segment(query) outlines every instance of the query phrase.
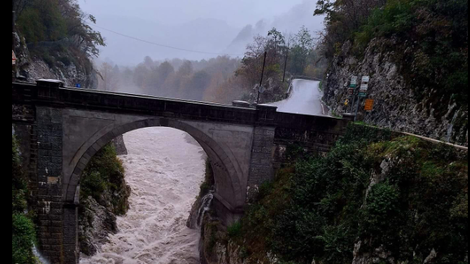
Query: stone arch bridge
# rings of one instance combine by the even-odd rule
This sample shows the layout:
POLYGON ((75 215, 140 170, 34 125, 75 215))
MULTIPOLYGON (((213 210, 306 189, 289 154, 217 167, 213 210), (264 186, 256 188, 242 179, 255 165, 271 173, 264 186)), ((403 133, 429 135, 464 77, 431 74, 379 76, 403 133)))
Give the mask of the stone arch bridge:
POLYGON ((89 161, 98 150, 118 135, 140 128, 162 126, 175 128, 187 132, 200 144, 207 154, 213 168, 216 186, 215 198, 213 204, 218 216, 227 224, 237 220, 243 213, 243 208, 252 189, 273 177, 275 170, 282 161, 283 151, 288 143, 298 142, 314 153, 325 153, 344 131, 348 121, 322 116, 309 116, 280 113, 276 112, 276 107, 259 105, 255 108, 246 108, 210 103, 106 92, 93 90, 61 87, 61 83, 44 80, 36 84, 12 83, 12 125, 19 140, 24 165, 28 170, 33 199, 38 217, 40 252, 54 264, 76 264, 79 258, 77 217, 79 200, 80 176, 89 161))

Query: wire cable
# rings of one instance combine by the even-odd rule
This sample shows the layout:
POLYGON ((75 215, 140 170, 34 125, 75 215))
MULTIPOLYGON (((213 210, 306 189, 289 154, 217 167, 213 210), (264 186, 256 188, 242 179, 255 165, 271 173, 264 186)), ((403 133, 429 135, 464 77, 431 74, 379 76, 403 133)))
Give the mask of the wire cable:
POLYGON ((181 48, 171 46, 157 43, 145 40, 131 36, 114 31, 94 24, 87 23, 89 26, 96 27, 106 31, 125 37, 138 41, 157 46, 181 51, 197 53, 203 54, 216 55, 221 55, 240 56, 244 56, 240 54, 219 53, 200 51, 192 50, 181 48))

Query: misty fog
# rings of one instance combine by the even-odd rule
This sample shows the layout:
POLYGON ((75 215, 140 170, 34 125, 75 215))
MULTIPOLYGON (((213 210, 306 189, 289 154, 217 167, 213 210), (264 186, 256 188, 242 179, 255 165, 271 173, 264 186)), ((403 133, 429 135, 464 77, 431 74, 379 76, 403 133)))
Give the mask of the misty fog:
POLYGON ((143 0, 130 1, 126 0, 79 0, 80 7, 86 12, 96 17, 97 21, 96 25, 91 25, 95 30, 100 31, 106 41, 106 47, 101 47, 99 61, 104 61, 124 66, 135 66, 148 56, 155 60, 161 60, 177 58, 192 60, 208 59, 223 55, 242 58, 246 47, 257 34, 264 35, 274 26, 285 35, 296 33, 303 24, 313 33, 323 30, 323 17, 314 17, 315 1, 299 0, 244 0, 234 1, 202 0, 198 1, 184 0, 163 1, 143 0), (205 54, 183 51, 157 46, 119 35, 108 30, 143 40, 177 48, 207 52, 215 54, 205 54))

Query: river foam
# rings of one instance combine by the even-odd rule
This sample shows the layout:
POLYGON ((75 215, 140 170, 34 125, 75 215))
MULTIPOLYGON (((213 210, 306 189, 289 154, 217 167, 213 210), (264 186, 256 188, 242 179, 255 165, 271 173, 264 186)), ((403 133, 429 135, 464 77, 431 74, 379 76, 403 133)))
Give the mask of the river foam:
POLYGON ((159 127, 137 130, 124 134, 124 141, 128 150, 128 155, 119 156, 126 170, 126 182, 131 186, 132 192, 129 198, 130 208, 125 216, 117 217, 118 233, 110 236, 110 241, 101 247, 101 251, 91 258, 81 259, 80 264, 200 264, 198 246, 200 231, 187 228, 186 222, 204 177, 206 155, 197 142, 186 133, 175 129, 159 127))

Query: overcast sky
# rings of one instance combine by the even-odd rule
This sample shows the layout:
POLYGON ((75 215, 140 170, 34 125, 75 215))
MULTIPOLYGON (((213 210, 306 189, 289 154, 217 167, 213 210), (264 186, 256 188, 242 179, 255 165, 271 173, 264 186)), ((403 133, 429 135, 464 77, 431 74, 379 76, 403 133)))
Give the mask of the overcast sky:
POLYGON ((134 65, 143 60, 143 56, 149 56, 156 60, 161 60, 175 58, 199 59, 213 57, 218 55, 200 54, 168 49, 137 41, 105 30, 104 28, 126 35, 156 43, 186 49, 208 52, 220 53, 229 52, 227 48, 243 28, 249 25, 255 26, 260 20, 265 20, 267 29, 272 26, 283 27, 281 31, 285 32, 289 31, 294 33, 298 31, 300 25, 304 25, 313 31, 319 30, 323 27, 321 18, 314 18, 313 14, 316 0, 170 0, 166 1, 158 0, 79 0, 80 7, 84 12, 94 15, 97 19, 97 25, 103 28, 94 28, 101 32, 107 41, 107 46, 101 49, 101 60, 110 60, 123 65, 134 65))

